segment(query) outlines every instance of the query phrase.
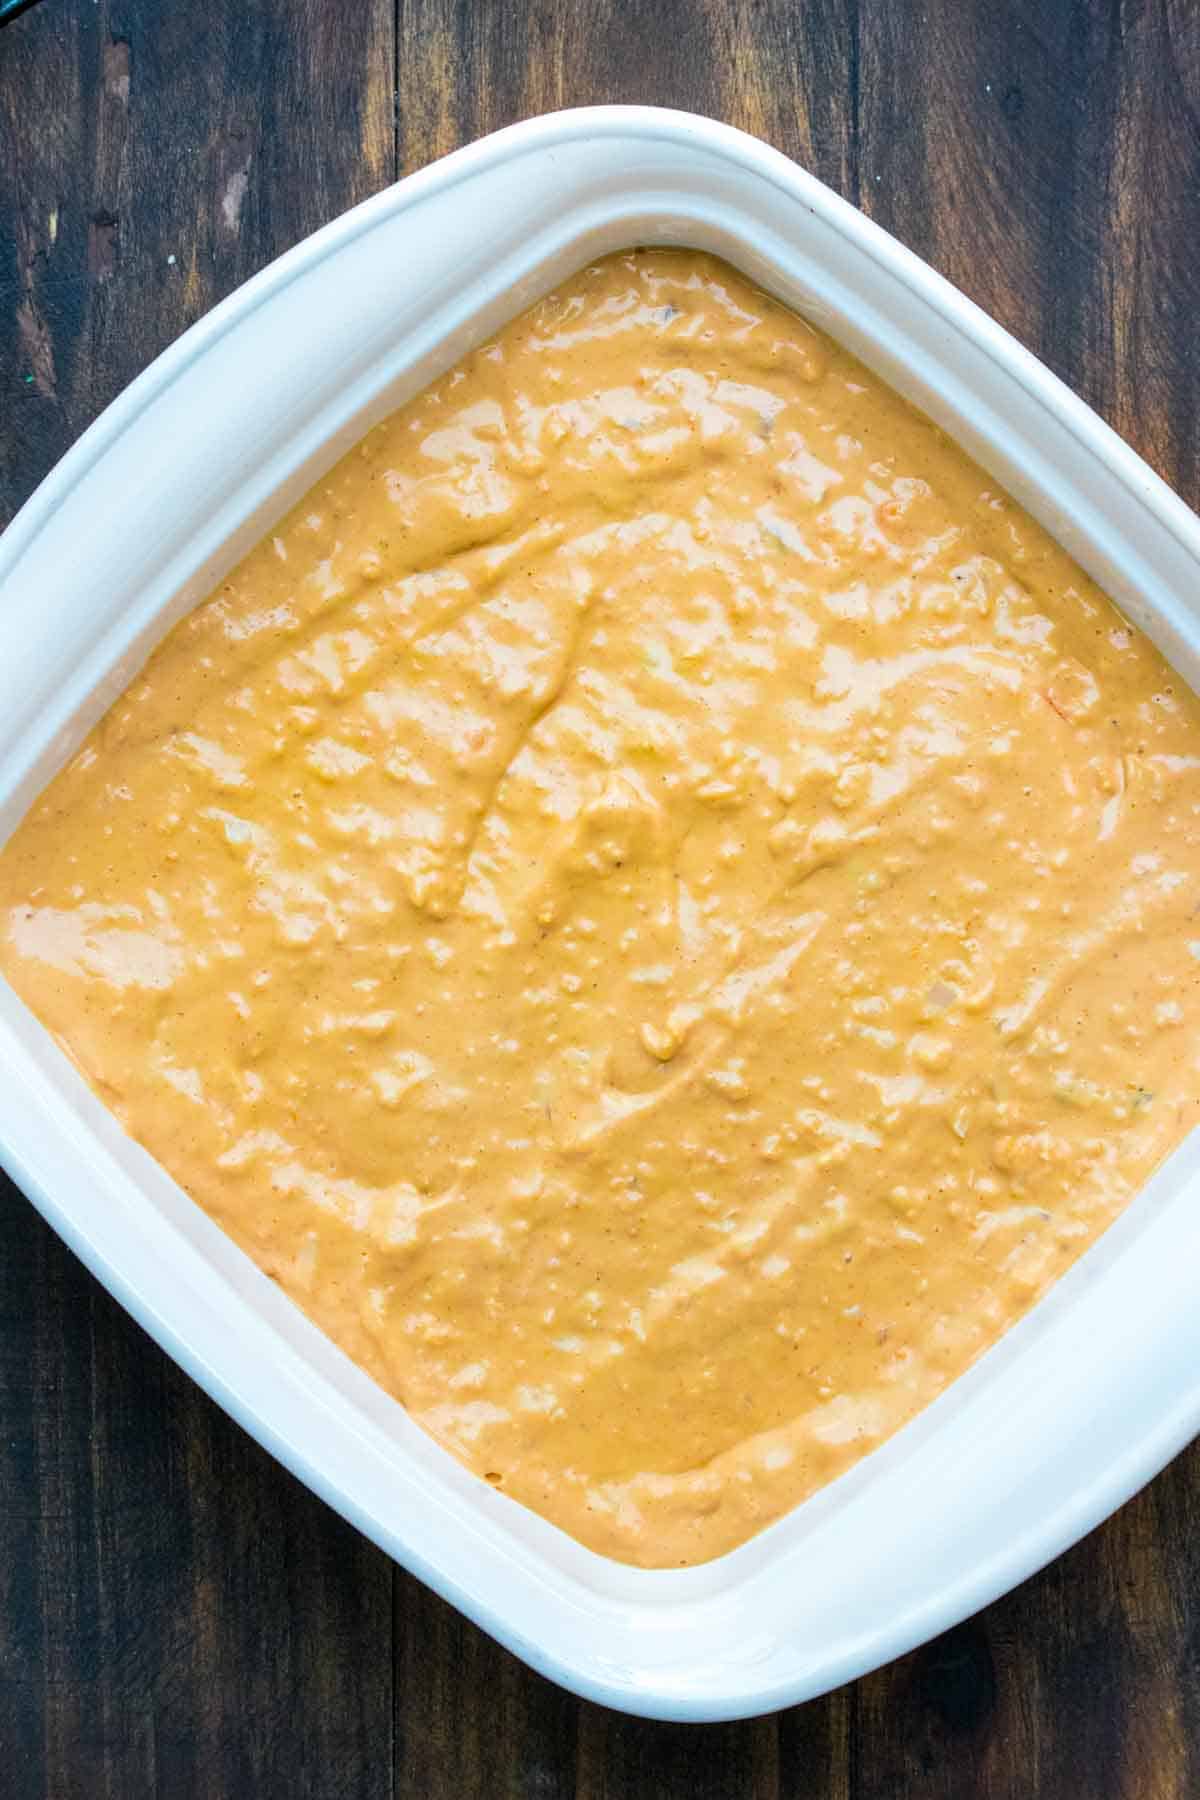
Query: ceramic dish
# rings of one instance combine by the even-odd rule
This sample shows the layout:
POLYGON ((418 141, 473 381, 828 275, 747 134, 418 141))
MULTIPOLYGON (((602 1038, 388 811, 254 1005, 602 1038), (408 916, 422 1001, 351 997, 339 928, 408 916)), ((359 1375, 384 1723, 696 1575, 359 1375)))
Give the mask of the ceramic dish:
MULTIPOLYGON (((301 244, 188 331, 97 421, 30 500, 0 545, 0 840, 136 669, 152 644, 365 429, 556 282, 597 254, 638 243, 686 244, 722 255, 840 339, 945 426, 1056 535, 1195 686, 1200 663, 1200 523, 1103 423, 969 302, 858 213, 771 149, 715 122, 654 109, 606 108, 541 118, 497 134, 400 183, 301 244)), ((754 1714, 814 1695, 892 1657, 968 1614, 1059 1552, 1144 1484, 1200 1426, 1200 1310, 1194 1301, 1200 1146, 1186 1142, 1117 1224, 1028 1317, 912 1425, 781 1522, 719 1561, 684 1572, 637 1571, 596 1556, 466 1472, 335 1349, 124 1133, 8 987, 0 982, 0 1143, 7 1168, 71 1246, 181 1365, 288 1467, 381 1546, 535 1667, 580 1693, 642 1715, 701 1720, 754 1714)))

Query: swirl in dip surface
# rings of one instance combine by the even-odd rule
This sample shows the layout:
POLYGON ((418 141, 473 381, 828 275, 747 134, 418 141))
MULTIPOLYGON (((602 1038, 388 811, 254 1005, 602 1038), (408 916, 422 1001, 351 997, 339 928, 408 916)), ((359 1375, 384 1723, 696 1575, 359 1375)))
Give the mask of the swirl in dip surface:
POLYGON ((965 1369, 1097 1237, 1198 1117, 1200 712, 1190 691, 1061 550, 945 437, 839 349, 721 263, 687 251, 613 257, 586 270, 368 435, 168 638, 18 829, 0 858, 3 971, 127 1127, 325 1331, 470 1467, 600 1552, 648 1566, 694 1564, 740 1543, 875 1447, 965 1369))

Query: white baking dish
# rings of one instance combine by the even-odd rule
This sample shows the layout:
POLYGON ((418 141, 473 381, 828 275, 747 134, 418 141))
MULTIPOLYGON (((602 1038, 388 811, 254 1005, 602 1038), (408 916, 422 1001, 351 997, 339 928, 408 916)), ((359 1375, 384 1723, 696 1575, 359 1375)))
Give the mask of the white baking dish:
MULTIPOLYGON (((774 151, 712 121, 652 109, 608 108, 554 115, 506 130, 399 184, 303 243, 190 330, 103 415, 35 494, 0 544, 0 836, 4 836, 166 628, 370 424, 589 257, 636 242, 682 243, 718 252, 828 329, 941 421, 1072 550, 1196 686, 1200 640, 1200 523, 1099 419, 971 304, 868 221, 774 151)), ((888 1659, 967 1614, 1054 1556, 1150 1478, 1200 1426, 1200 1309, 1195 1302, 1200 1150, 1189 1141, 1120 1221, 1040 1306, 925 1414, 842 1479, 749 1544, 696 1571, 643 1573, 598 1558, 461 1469, 315 1330, 123 1132, 7 986, 0 982, 0 1142, 10 1172, 105 1284, 203 1386, 283 1462, 368 1535, 538 1669, 579 1692, 636 1713, 694 1720, 753 1714, 813 1695, 888 1659)))

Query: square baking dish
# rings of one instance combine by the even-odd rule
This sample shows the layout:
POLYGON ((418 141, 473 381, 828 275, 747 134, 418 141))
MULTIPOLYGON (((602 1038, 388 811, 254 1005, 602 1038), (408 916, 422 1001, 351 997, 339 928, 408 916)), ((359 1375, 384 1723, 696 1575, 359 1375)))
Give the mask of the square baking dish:
MULTIPOLYGON (((403 181, 302 243, 188 331, 96 422, 34 495, 0 542, 0 840, 129 680, 155 642, 366 429, 564 277, 598 255, 635 244, 684 244, 721 255, 836 337, 943 425, 1071 551, 1195 688, 1200 678, 1200 522, 1090 410, 973 305, 864 217, 777 153, 726 126, 680 113, 614 106, 552 115, 504 130, 403 181)), ((98 1277, 196 1380, 270 1451, 362 1531, 538 1670, 579 1693, 636 1714, 696 1721, 748 1716, 813 1696, 886 1660, 961 1619, 1058 1553, 1132 1494, 1200 1428, 1200 1322, 1192 1277, 1200 1234, 1200 1146, 1188 1140, 1103 1238, 1021 1323, 920 1417, 846 1475, 747 1544, 704 1567, 675 1572, 633 1570, 592 1553, 461 1468, 317 1330, 122 1129, 6 984, 0 981, 0 1155, 15 1179, 98 1277)))

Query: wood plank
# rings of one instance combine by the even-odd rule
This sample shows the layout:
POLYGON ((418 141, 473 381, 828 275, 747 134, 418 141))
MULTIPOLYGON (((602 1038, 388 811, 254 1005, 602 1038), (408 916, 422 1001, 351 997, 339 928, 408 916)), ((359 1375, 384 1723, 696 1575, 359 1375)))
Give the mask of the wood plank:
POLYGON ((486 132, 547 110, 615 102, 666 105, 722 117, 764 137, 845 193, 853 190, 853 9, 839 0, 815 0, 801 8, 785 0, 768 0, 749 13, 729 0, 609 0, 597 5, 578 0, 555 6, 474 5, 471 0, 398 0, 397 113, 400 168, 404 174, 486 132))
MULTIPOLYGON (((392 1792, 391 1565, 274 1464, 160 1354, 87 1275, 7 1184, 0 1205, 0 1736, 5 1800, 134 1800, 143 1795, 329 1794, 374 1800, 392 1792)), ((268 259, 393 176, 392 0, 369 0, 341 18, 315 0, 161 8, 154 0, 102 0, 97 6, 40 5, 4 31, 0 47, 0 385, 7 429, 0 433, 0 516, 7 517, 97 412, 171 339, 268 259)))
POLYGON ((0 391, 12 405, 11 428, 0 437, 0 521, 5 519, 92 419, 155 355, 227 293, 303 236, 392 179, 394 173, 392 0, 361 0, 344 15, 316 0, 262 0, 252 8, 227 0, 202 6, 159 6, 152 0, 98 0, 98 4, 39 6, 5 29, 0 45, 0 200, 8 227, 0 244, 0 303, 17 328, 0 336, 0 391))
POLYGON ((362 1779, 390 1738, 390 1564, 268 1458, 147 1340, 7 1184, 0 1269, 0 1365, 6 1431, 0 1439, 0 1743, 8 1753, 2 1787, 7 1799, 127 1800, 142 1794, 252 1793, 295 1776, 334 1796, 390 1793, 390 1758, 382 1758, 371 1786, 362 1779))
MULTIPOLYGON (((258 266, 383 181, 491 128, 553 106, 638 99, 726 116, 794 155, 949 275, 1081 391, 1194 503, 1200 499, 1200 365, 1192 319, 1200 274, 1200 22, 1188 0, 931 0, 917 8, 885 0, 557 0, 395 0, 334 9, 312 0, 164 7, 151 0, 43 1, 0 38, 0 517, 5 519, 90 419, 163 345, 258 266)), ((326 1794, 442 1796, 798 1800, 1182 1800, 1200 1791, 1200 1452, 1191 1451, 1102 1531, 974 1621, 851 1688, 778 1719, 711 1729, 646 1725, 566 1698, 389 1565, 271 1464, 147 1343, 10 1190, 0 1197, 0 1738, 6 1796, 326 1794)))
POLYGON ((431 1800, 465 1800, 476 1793, 491 1800, 518 1800, 527 1794, 541 1800, 573 1800, 579 1705, 571 1696, 529 1670, 411 1577, 400 1573, 396 1589, 396 1696, 395 1741, 396 1794, 431 1800))

